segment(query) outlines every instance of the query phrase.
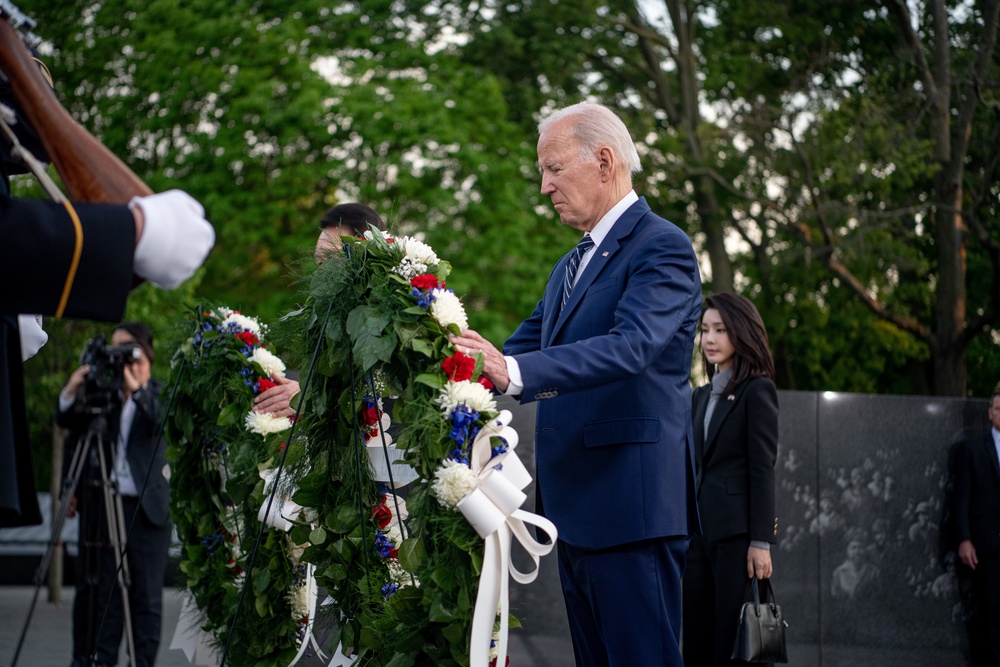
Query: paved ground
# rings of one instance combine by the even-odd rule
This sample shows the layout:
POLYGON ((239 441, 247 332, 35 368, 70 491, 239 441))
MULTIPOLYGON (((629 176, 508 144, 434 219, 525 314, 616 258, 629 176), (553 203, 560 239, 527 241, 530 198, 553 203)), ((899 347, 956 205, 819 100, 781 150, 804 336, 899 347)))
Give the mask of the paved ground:
MULTIPOLYGON (((46 602, 47 590, 43 588, 27 631, 25 641, 17 663, 18 667, 68 667, 71 656, 71 608, 74 591, 71 587, 62 590, 62 599, 57 603, 46 602)), ((0 586, 0 667, 10 667, 30 608, 34 588, 23 586, 0 586)), ((514 630, 511 639, 511 664, 520 667, 572 667, 572 656, 565 653, 561 638, 538 636, 527 638, 516 636, 520 631, 514 630)), ((164 621, 161 645, 157 663, 157 667, 188 667, 189 663, 182 651, 167 648, 173 635, 180 609, 180 593, 168 588, 165 592, 164 621)), ((118 665, 128 665, 123 653, 118 665)), ((310 666, 323 664, 317 660, 308 662, 310 666)))
MULTIPOLYGON (((789 664, 804 667, 940 667, 946 665, 957 667, 963 664, 952 652, 917 650, 904 647, 874 649, 856 646, 825 646, 821 655, 816 645, 794 644, 789 646, 789 664)), ((59 603, 50 603, 45 600, 46 590, 42 590, 18 663, 18 667, 68 667, 70 660, 71 633, 70 612, 74 589, 66 588, 59 603)), ((573 658, 568 635, 560 633, 547 634, 513 629, 510 642, 511 667, 573 667, 573 658)), ((34 589, 26 586, 0 586, 0 667, 10 667, 19 638, 24 627, 34 589)), ((189 663, 181 651, 167 649, 177 621, 180 605, 180 594, 169 588, 165 593, 163 640, 157 662, 158 667, 188 667, 189 663)), ((537 629, 549 630, 544 623, 534 624, 537 629)), ((309 661, 309 667, 322 665, 318 660, 309 661)), ((118 665, 128 665, 123 656, 118 665)))

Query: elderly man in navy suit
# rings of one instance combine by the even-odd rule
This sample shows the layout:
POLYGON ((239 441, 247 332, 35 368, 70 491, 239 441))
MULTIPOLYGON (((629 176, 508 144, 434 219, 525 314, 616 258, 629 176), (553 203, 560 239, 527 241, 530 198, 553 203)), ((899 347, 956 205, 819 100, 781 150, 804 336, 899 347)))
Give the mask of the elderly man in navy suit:
POLYGON ((991 395, 988 413, 991 429, 985 437, 972 438, 961 443, 956 453, 955 472, 955 522, 959 557, 965 568, 963 574, 972 575, 973 612, 968 624, 972 665, 1000 665, 1000 383, 991 395))
POLYGON ((485 373, 502 392, 519 396, 522 402, 537 401, 536 458, 539 510, 558 527, 559 571, 578 666, 683 665, 678 645, 681 617, 681 582, 689 536, 698 527, 694 496, 690 366, 702 295, 699 271, 689 237, 677 227, 654 213, 632 187, 632 174, 640 170, 639 158, 627 128, 616 114, 602 105, 582 103, 554 112, 539 124, 538 163, 542 176, 541 193, 549 195, 563 223, 585 233, 578 246, 555 265, 541 301, 503 346, 503 354, 471 329, 452 340, 465 353, 483 352, 485 373))

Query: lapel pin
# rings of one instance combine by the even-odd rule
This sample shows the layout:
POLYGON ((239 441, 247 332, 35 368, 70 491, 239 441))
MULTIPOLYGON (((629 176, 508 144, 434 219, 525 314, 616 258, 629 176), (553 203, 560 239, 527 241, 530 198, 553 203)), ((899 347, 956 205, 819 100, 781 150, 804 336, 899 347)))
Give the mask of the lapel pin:
POLYGON ((606 257, 610 254, 608 253, 610 252, 606 251, 602 253, 602 257, 606 257))
POLYGON ((727 398, 727 400, 732 401, 736 400, 735 399, 735 395, 734 394, 730 394, 727 398))

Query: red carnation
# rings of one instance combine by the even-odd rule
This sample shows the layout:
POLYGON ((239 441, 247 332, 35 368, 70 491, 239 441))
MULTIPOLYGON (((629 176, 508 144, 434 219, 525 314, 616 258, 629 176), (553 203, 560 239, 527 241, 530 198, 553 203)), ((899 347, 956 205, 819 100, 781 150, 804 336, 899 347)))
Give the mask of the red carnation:
POLYGON ((364 424, 368 426, 373 426, 379 424, 380 420, 377 405, 368 403, 362 411, 362 419, 364 424))
POLYGON ((488 390, 492 392, 495 388, 495 384, 485 376, 480 376, 477 381, 480 384, 488 390))
MULTIPOLYGON (((490 663, 490 667, 496 667, 497 665, 497 658, 493 658, 490 663)), ((509 667, 510 659, 509 655, 506 658, 505 667, 509 667)))
POLYGON ((439 287, 439 282, 437 277, 433 274, 422 274, 412 278, 410 282, 411 286, 423 291, 439 287))
POLYGON ((371 514, 371 518, 375 519, 380 529, 385 529, 390 523, 392 518, 392 514, 388 507, 383 504, 374 507, 371 514))
POLYGON ((398 549, 394 547, 389 547, 388 554, 389 552, 389 558, 398 559, 398 549))
POLYGON ((454 355, 445 359, 442 363, 442 367, 449 379, 456 382, 472 379, 471 378, 475 369, 475 359, 460 352, 456 351, 454 355))
POLYGON ((264 392, 276 386, 276 383, 266 378, 260 378, 258 382, 259 388, 259 393, 264 392))
POLYGON ((259 344, 259 338, 253 333, 249 331, 243 331, 236 335, 236 337, 246 344, 251 346, 259 344))

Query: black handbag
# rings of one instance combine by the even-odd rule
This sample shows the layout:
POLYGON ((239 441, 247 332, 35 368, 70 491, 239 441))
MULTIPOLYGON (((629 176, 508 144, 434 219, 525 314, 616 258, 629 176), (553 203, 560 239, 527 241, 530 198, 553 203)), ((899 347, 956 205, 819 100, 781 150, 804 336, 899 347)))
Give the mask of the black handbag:
POLYGON ((762 603, 759 591, 757 576, 752 578, 751 589, 752 601, 745 602, 741 608, 736 638, 731 658, 751 663, 788 663, 785 632, 787 624, 784 620, 781 608, 776 602, 768 579, 764 579, 762 585, 766 590, 766 599, 762 603))

